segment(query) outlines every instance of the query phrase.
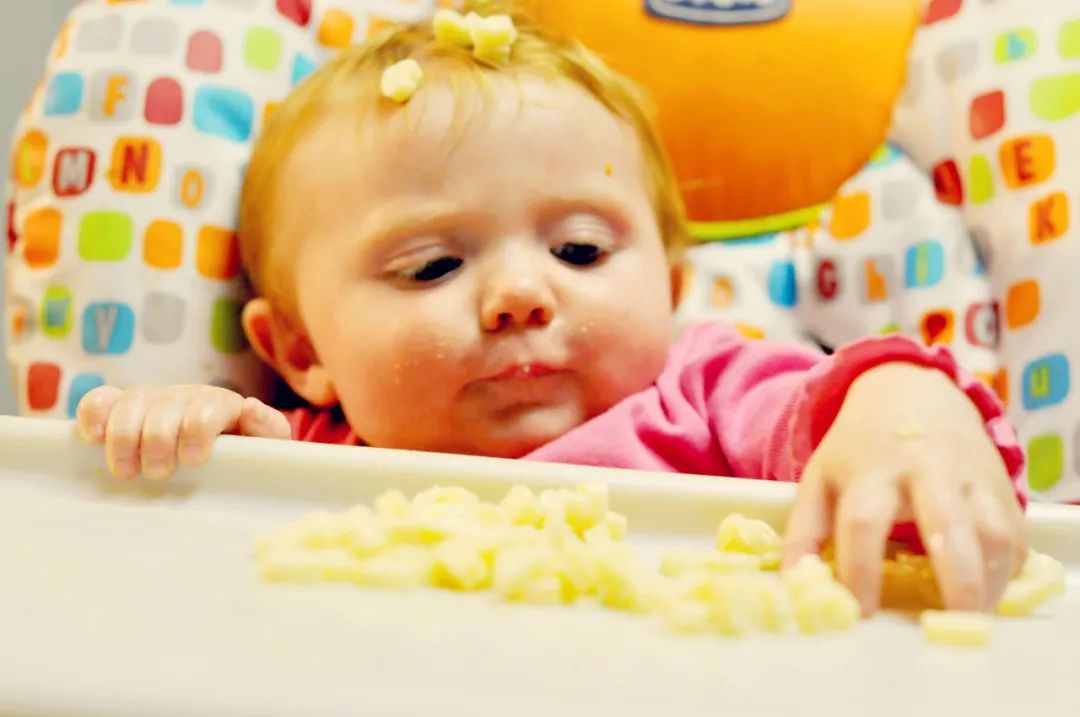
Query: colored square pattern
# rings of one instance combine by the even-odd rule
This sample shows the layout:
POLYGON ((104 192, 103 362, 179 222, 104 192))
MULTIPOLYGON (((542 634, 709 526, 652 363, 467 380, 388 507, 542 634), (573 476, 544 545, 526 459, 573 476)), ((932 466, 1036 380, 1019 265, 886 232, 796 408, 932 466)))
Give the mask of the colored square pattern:
POLYGON ((337 8, 328 8, 323 17, 318 32, 318 39, 321 44, 331 48, 340 49, 350 46, 355 28, 355 22, 350 12, 337 8))
POLYGON ((197 242, 197 258, 196 262, 199 273, 203 276, 210 279, 224 280, 231 279, 238 274, 240 267, 239 248, 236 235, 232 230, 219 227, 203 227, 199 232, 197 242))
POLYGON ((869 194, 862 192, 841 196, 834 201, 832 208, 832 216, 830 230, 834 238, 840 240, 856 238, 866 230, 870 224, 871 202, 869 194))
POLYGON ((84 396, 93 390, 105 385, 105 380, 100 374, 84 373, 75 377, 72 381, 69 391, 67 410, 67 416, 70 418, 75 418, 78 405, 84 396))
POLYGON ((1058 353, 1049 355, 1032 362, 1025 367, 1022 379, 1022 396, 1024 409, 1031 411, 1043 409, 1062 403, 1069 394, 1071 387, 1070 366, 1068 358, 1062 354, 1058 353))
MULTIPOLYGON (((255 388, 257 361, 248 349, 239 320, 243 294, 235 232, 235 202, 253 139, 284 95, 338 48, 362 38, 367 23, 366 0, 332 0, 314 8, 311 0, 102 0, 80 5, 59 31, 45 79, 38 85, 9 158, 14 200, 6 204, 7 248, 12 255, 6 332, 18 376, 20 407, 37 415, 72 416, 80 397, 100 384, 145 374, 162 348, 190 359, 187 366, 172 361, 168 379, 189 382, 223 381, 249 392, 255 388)), ((423 11, 409 0, 387 0, 387 7, 400 2, 404 15, 423 11)))
POLYGON ((41 181, 46 169, 46 161, 49 143, 45 134, 37 130, 32 130, 24 135, 17 143, 12 155, 12 163, 11 172, 18 186, 27 189, 33 188, 41 181))
POLYGON ((251 137, 254 118, 254 105, 249 95, 238 90, 222 86, 204 85, 197 90, 193 109, 195 126, 199 131, 235 142, 245 142, 251 137))
POLYGON ((181 265, 183 257, 183 231, 178 223, 165 220, 158 220, 151 223, 146 230, 144 239, 143 256, 144 260, 147 265, 157 269, 168 270, 176 269, 181 265))
POLYGON ((36 363, 29 366, 27 380, 27 399, 30 410, 39 412, 52 410, 56 405, 58 401, 62 371, 59 365, 52 363, 36 363))
POLYGON ((295 85, 301 82, 315 70, 316 64, 312 58, 303 54, 297 54, 294 59, 291 77, 292 84, 295 85))
POLYGON ((963 205, 964 195, 963 182, 956 162, 952 159, 948 159, 935 166, 932 171, 932 176, 938 200, 947 205, 958 206, 963 205))
POLYGON ((112 302, 94 303, 87 306, 83 314, 82 333, 82 349, 89 354, 101 354, 120 355, 126 353, 130 348, 134 338, 135 316, 131 307, 124 304, 112 302))
POLYGON ((73 323, 74 301, 72 293, 66 286, 52 286, 46 289, 41 303, 39 323, 42 333, 49 338, 58 340, 66 338, 71 331, 73 323))
POLYGON ((282 15, 297 25, 304 27, 308 25, 311 15, 311 0, 275 0, 277 11, 282 15))
POLYGON ((186 312, 186 301, 181 297, 162 292, 153 292, 148 294, 142 311, 143 337, 150 344, 170 344, 178 341, 182 337, 186 312))
POLYGON ((97 160, 96 154, 92 149, 83 147, 65 148, 57 152, 53 170, 53 192, 57 197, 66 198, 71 198, 79 196, 89 190, 93 183, 97 160))
POLYGON ((157 188, 160 179, 163 156, 162 148, 159 142, 151 137, 119 137, 114 146, 109 174, 109 181, 116 192, 151 193, 157 188))
POLYGON ((910 288, 920 288, 933 286, 941 282, 945 274, 944 259, 944 253, 942 245, 936 241, 924 241, 908 249, 906 253, 905 272, 905 285, 910 288))
POLYGON ((1060 480, 1064 471, 1064 443, 1059 435, 1043 435, 1034 437, 1027 445, 1027 449, 1029 465, 1028 478, 1030 489, 1038 491, 1047 491, 1053 488, 1060 480))
POLYGON ((969 197, 972 204, 977 205, 984 204, 995 197, 995 188, 992 167, 988 158, 977 154, 972 156, 969 163, 968 178, 969 197))
POLYGON ((282 41, 280 36, 275 30, 265 27, 253 27, 248 30, 244 46, 245 59, 248 65, 255 69, 265 71, 273 71, 279 65, 282 54, 282 41))
POLYGON ((1009 288, 1006 298, 1006 324, 1009 329, 1015 330, 1031 324, 1037 319, 1041 309, 1041 295, 1039 283, 1034 280, 1026 280, 1015 284, 1009 288))
POLYGON ((1058 42, 1058 50, 1062 58, 1067 59, 1071 59, 1080 58, 1080 17, 1064 24, 1059 31, 1058 42))
POLYGON ((247 344, 242 327, 241 316, 243 307, 241 303, 228 299, 219 299, 213 304, 212 312, 210 338, 212 344, 220 353, 230 355, 235 354, 246 348, 247 344))
POLYGON ((182 121, 184 104, 183 95, 183 89, 178 81, 169 77, 162 77, 154 80, 147 89, 144 113, 147 122, 153 125, 173 126, 178 124, 182 121))
POLYGON ((1007 185, 1011 190, 1042 183, 1052 176, 1056 167, 1056 153, 1053 138, 1044 134, 1024 136, 1004 142, 1001 146, 999 153, 1001 168, 1007 185))
POLYGON ((1058 239, 1066 235, 1070 228, 1070 205, 1068 196, 1062 192, 1056 192, 1044 198, 1036 200, 1030 207, 1028 220, 1029 238, 1032 244, 1041 244, 1058 239))
POLYGON ((1080 70, 1061 74, 1042 77, 1037 79, 1031 84, 1029 95, 1032 113, 1038 118, 1046 122, 1060 122, 1080 113, 1080 70))
POLYGON ((970 110, 969 125, 972 138, 976 140, 984 139, 993 135, 999 131, 1005 126, 1006 118, 1005 94, 1001 89, 976 96, 972 101, 970 110))
POLYGON ((131 217, 126 213, 110 211, 89 212, 84 216, 80 225, 78 243, 78 251, 81 258, 87 261, 120 261, 128 256, 132 245, 134 229, 131 217))
POLYGON ((58 74, 51 81, 45 101, 44 114, 48 116, 58 116, 75 114, 82 107, 84 88, 84 80, 81 75, 71 72, 58 74))
POLYGON ((186 64, 189 69, 196 72, 208 74, 216 74, 222 71, 224 58, 224 48, 220 37, 214 32, 207 30, 203 30, 193 34, 188 42, 186 60, 186 64))
POLYGON ((23 230, 24 244, 23 258, 30 267, 39 269, 50 267, 57 262, 60 252, 61 234, 63 223, 63 216, 57 209, 45 208, 34 212, 27 217, 23 230))
POLYGON ((1025 60, 1034 55, 1038 47, 1038 36, 1032 28, 1022 27, 1004 33, 998 36, 994 46, 994 58, 997 63, 1003 64, 1025 60))

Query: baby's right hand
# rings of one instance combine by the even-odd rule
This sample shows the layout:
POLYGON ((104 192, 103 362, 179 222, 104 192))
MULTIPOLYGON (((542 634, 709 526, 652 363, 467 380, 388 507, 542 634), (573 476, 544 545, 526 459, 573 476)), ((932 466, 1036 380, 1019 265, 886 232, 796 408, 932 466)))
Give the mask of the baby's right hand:
POLYGON ((105 445, 106 461, 111 473, 119 479, 134 479, 141 473, 150 479, 161 480, 168 478, 176 469, 177 462, 190 468, 207 461, 212 443, 219 434, 230 433, 269 438, 288 439, 291 434, 290 424, 283 414, 254 398, 245 398, 234 392, 217 387, 198 385, 163 387, 146 386, 123 390, 108 386, 93 390, 80 401, 77 410, 77 428, 81 437, 89 443, 105 445))

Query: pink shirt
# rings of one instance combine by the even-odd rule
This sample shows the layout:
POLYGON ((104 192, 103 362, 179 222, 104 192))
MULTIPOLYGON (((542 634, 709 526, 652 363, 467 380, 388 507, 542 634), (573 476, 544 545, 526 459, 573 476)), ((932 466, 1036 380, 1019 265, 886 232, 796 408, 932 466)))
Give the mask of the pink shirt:
MULTIPOLYGON (((818 351, 789 344, 745 339, 730 325, 715 323, 691 327, 671 349, 669 360, 655 384, 525 457, 531 460, 673 472, 797 481, 805 464, 835 418, 850 384, 862 373, 886 362, 903 361, 939 369, 948 375, 977 406, 1013 480, 1020 502, 1027 499, 1022 481, 1023 455, 998 399, 988 388, 960 370, 950 352, 940 347, 926 349, 911 339, 896 335, 863 340, 844 347, 828 358, 818 351)), ((290 415, 295 440, 357 445, 361 443, 344 422, 328 413, 300 410, 290 415)))

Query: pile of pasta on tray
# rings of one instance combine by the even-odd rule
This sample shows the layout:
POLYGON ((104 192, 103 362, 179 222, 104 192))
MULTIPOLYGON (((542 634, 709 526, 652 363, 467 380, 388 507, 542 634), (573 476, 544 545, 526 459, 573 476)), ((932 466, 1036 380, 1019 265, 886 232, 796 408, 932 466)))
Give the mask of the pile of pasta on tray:
MULTIPOLYGON (((372 506, 360 505, 341 513, 314 513, 256 540, 256 556, 263 579, 273 582, 302 583, 343 582, 364 587, 401 590, 427 588, 472 592, 487 591, 510 603, 567 604, 590 599, 610 609, 658 615, 673 631, 734 636, 757 632, 818 634, 849 629, 859 621, 859 606, 853 595, 836 579, 830 563, 812 555, 780 574, 782 538, 768 523, 733 512, 719 524, 714 548, 673 548, 665 552, 656 566, 625 539, 628 519, 610 509, 608 489, 604 484, 584 484, 572 489, 550 489, 535 493, 525 486, 514 486, 499 503, 486 502, 464 487, 434 487, 409 499, 397 489, 380 494, 372 506)), ((944 611, 928 558, 893 550, 883 565, 883 606, 919 612, 927 640, 964 645, 979 645, 987 642, 993 621, 990 615, 944 611)), ((1065 570, 1057 560, 1032 551, 1022 574, 1009 585, 996 611, 1002 617, 1024 616, 1065 591, 1065 570)))

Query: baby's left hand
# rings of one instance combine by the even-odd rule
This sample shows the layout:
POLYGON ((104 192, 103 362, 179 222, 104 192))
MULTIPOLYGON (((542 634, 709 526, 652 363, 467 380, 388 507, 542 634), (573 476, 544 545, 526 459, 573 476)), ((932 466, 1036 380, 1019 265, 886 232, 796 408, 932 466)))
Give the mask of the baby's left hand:
POLYGON ((799 494, 787 528, 785 566, 792 565, 805 554, 818 551, 833 537, 839 578, 854 592, 867 616, 879 607, 884 549, 894 523, 914 520, 931 559, 947 608, 958 610, 990 610, 997 604, 1008 581, 1021 569, 1027 550, 1022 512, 1004 464, 974 403, 942 372, 905 363, 888 363, 865 373, 852 384, 835 421, 804 469, 799 494))

